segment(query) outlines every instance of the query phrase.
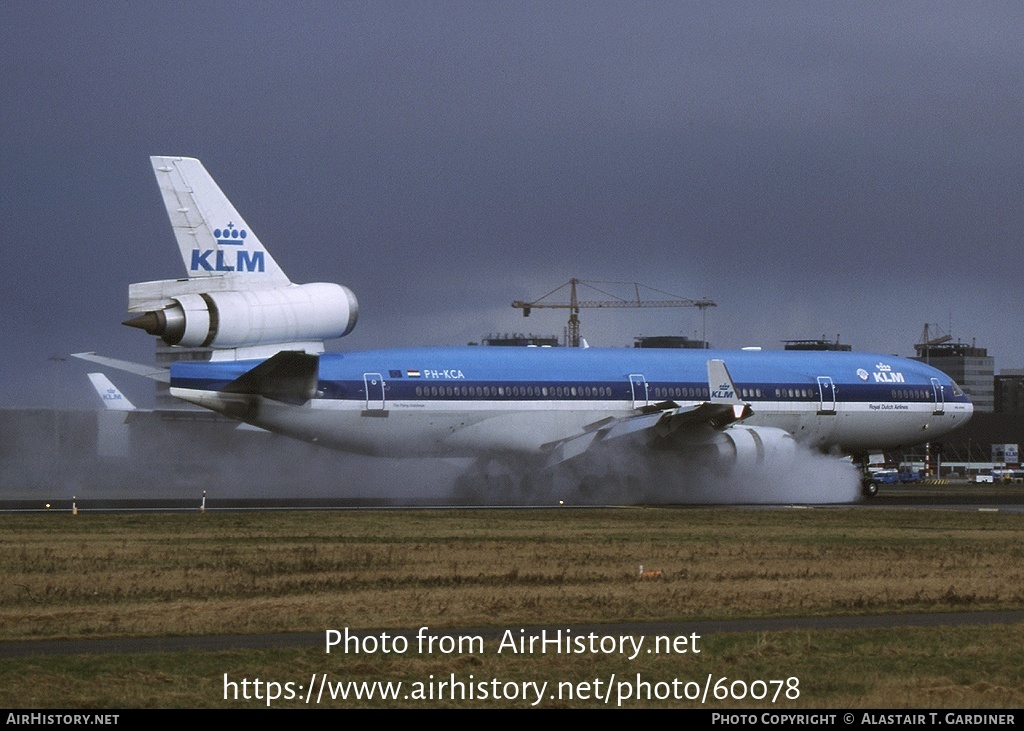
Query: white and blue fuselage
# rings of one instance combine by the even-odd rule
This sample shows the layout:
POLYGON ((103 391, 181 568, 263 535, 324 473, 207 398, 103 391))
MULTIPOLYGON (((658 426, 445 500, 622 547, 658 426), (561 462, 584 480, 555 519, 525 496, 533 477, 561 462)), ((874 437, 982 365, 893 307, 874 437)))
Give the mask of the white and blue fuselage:
POLYGON ((174 364, 171 369, 171 394, 269 429, 346 451, 383 456, 476 456, 489 453, 541 454, 546 446, 581 434, 606 420, 624 420, 647 411, 687 410, 713 399, 707 361, 715 359, 725 362, 740 400, 750 408, 742 426, 778 428, 803 443, 822 449, 856 453, 894 448, 929 441, 967 422, 973 411, 970 399, 949 376, 920 362, 892 356, 844 352, 466 347, 439 347, 321 354, 314 396, 299 405, 262 397, 243 414, 237 409, 237 397, 223 393, 224 388, 259 364, 254 361, 174 364))

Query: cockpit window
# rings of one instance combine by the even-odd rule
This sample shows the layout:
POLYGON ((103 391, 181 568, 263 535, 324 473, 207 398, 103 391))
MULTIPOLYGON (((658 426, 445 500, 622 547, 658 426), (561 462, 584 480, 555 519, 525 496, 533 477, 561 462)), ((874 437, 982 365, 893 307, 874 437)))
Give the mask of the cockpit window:
POLYGON ((958 397, 964 395, 963 391, 960 387, 955 381, 951 381, 952 390, 954 396, 958 397))

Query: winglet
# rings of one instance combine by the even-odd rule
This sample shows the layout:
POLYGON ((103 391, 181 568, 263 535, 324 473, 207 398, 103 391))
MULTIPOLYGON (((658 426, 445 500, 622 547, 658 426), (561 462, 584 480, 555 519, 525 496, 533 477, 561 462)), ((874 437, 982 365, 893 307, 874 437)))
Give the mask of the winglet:
POLYGON ((710 402, 735 405, 743 403, 734 384, 724 361, 719 359, 712 359, 707 361, 710 402))
POLYGON ((133 411, 137 409, 103 373, 89 373, 88 376, 99 396, 108 410, 115 411, 133 411))

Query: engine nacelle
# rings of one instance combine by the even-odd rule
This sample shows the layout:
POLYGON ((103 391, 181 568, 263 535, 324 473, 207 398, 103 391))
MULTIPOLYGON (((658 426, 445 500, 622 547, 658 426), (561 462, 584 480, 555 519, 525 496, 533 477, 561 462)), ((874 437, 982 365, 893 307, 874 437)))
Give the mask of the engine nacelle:
POLYGON ((796 453, 797 445, 792 436, 784 430, 771 427, 733 426, 719 433, 710 445, 714 452, 719 466, 728 469, 753 469, 766 464, 784 464, 793 459, 796 453))
POLYGON ((358 304, 354 293, 344 286, 328 283, 311 283, 270 289, 234 290, 181 294, 171 297, 172 303, 162 309, 148 312, 124 323, 162 338, 167 344, 194 347, 229 348, 306 341, 319 341, 341 337, 351 332, 357 320, 358 304))

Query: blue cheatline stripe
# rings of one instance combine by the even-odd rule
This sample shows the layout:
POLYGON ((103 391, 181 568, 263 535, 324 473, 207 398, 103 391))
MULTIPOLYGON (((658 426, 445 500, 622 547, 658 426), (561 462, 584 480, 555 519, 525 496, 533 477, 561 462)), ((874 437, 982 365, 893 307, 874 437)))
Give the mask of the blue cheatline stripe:
MULTIPOLYGON (((411 382, 407 380, 384 378, 386 400, 455 401, 587 401, 634 400, 634 394, 631 382, 583 381, 564 382, 540 381, 457 381, 411 382)), ((923 386, 900 389, 886 387, 845 385, 836 389, 836 404, 849 403, 888 402, 934 404, 934 394, 923 386)), ((787 383, 783 384, 737 384, 741 400, 753 403, 821 403, 817 383, 787 383)), ((646 395, 638 388, 635 399, 655 402, 668 400, 688 401, 709 399, 707 385, 686 382, 677 384, 649 383, 646 395)), ((365 383, 361 377, 357 380, 319 381, 320 398, 335 400, 366 400, 365 383)), ((220 391, 234 378, 172 378, 172 386, 203 391, 220 391)), ((831 404, 831 398, 826 397, 826 402, 831 404)))

